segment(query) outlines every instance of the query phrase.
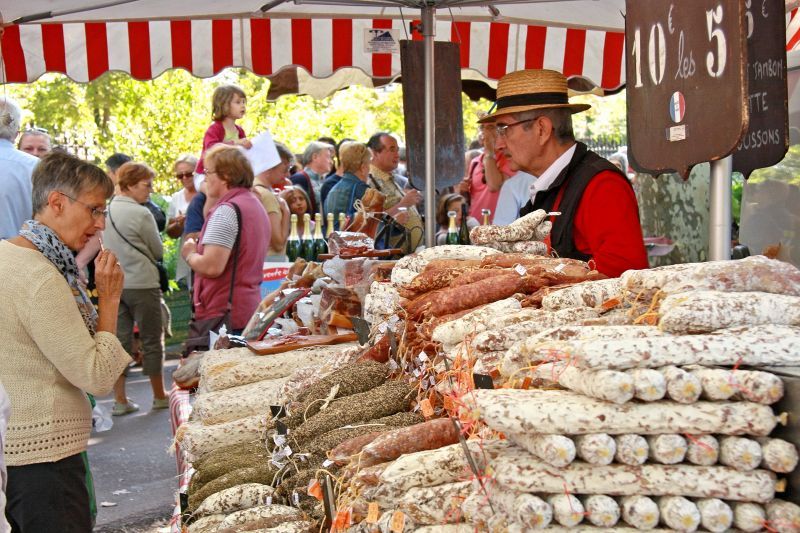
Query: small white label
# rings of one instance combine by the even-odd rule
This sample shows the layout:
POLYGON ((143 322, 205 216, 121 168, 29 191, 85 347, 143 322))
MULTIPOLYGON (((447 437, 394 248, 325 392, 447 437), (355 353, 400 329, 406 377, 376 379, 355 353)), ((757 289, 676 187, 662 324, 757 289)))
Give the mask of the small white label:
POLYGON ((686 125, 681 125, 668 128, 667 137, 670 142, 682 141, 686 139, 686 125))
POLYGON ((557 265, 554 269, 555 272, 559 273, 565 269, 566 265, 565 263, 560 263, 562 264, 557 265))
POLYGON ((293 501, 295 505, 299 505, 300 501, 300 497, 298 493, 294 491, 293 496, 293 501))
POLYGON ((266 503, 268 505, 272 505, 273 498, 271 497, 273 496, 269 496, 268 498, 267 496, 266 503))
POLYGON ((368 54, 375 54, 379 53, 386 54, 395 54, 399 53, 399 47, 398 30, 387 28, 364 28, 364 52, 368 54))
POLYGON ((400 368, 396 361, 392 359, 392 360, 389 361, 389 367, 392 372, 400 368))
POLYGON ((424 352, 420 352, 419 357, 418 355, 420 361, 423 362, 428 361, 429 359, 426 353, 423 351, 424 352))
POLYGON ((286 435, 276 434, 274 435, 273 436, 273 440, 276 446, 279 447, 283 446, 286 442, 286 435))
POLYGON ((323 467, 326 468, 334 464, 334 461, 327 459, 322 464, 323 467))
POLYGON ((527 272, 526 268, 520 264, 517 264, 514 268, 514 269, 520 276, 524 276, 528 273, 527 272))

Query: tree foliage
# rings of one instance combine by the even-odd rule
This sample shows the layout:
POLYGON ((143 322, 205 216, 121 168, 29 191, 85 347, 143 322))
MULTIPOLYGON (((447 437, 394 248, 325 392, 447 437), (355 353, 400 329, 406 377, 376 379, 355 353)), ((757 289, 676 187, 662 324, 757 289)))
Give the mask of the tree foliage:
MULTIPOLYGON (((107 73, 89 84, 78 84, 61 75, 50 73, 32 84, 6 86, 5 90, 25 109, 24 124, 48 128, 56 140, 99 164, 114 152, 123 152, 152 166, 157 173, 156 190, 162 194, 173 193, 180 185, 171 177, 172 163, 182 153, 199 153, 203 134, 211 119, 211 96, 216 85, 234 82, 243 88, 248 97, 248 111, 240 124, 250 136, 268 128, 276 140, 283 142, 295 153, 301 153, 307 143, 323 135, 339 139, 346 137, 364 141, 377 130, 391 131, 404 141, 403 102, 402 87, 396 84, 377 89, 356 86, 337 92, 324 100, 315 100, 308 96, 286 95, 273 102, 266 100, 270 82, 243 69, 228 69, 212 79, 199 79, 182 70, 169 71, 152 81, 137 81, 122 73, 107 73)), ((580 136, 603 133, 624 134, 624 97, 622 117, 607 118, 619 112, 618 106, 595 105, 589 112, 576 116, 576 132, 580 136)), ((477 117, 479 112, 488 110, 492 103, 485 100, 474 102, 462 94, 464 130, 467 144, 477 136, 477 117)))

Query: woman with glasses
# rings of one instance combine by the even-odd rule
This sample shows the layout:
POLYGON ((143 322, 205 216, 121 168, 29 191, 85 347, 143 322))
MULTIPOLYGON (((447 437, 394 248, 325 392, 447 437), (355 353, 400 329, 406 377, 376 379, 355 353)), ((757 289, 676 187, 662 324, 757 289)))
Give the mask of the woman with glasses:
MULTIPOLYGON (((191 201, 197 194, 194 182, 194 170, 197 165, 197 158, 190 154, 184 154, 179 157, 174 165, 174 175, 183 187, 171 196, 168 211, 168 219, 166 231, 167 235, 173 238, 183 237, 187 210, 191 201)), ((187 287, 191 289, 191 270, 182 258, 178 256, 176 267, 175 281, 184 283, 187 287)), ((185 239, 181 238, 180 247, 185 239)))
POLYGON ((60 151, 44 156, 32 175, 33 219, 25 222, 16 237, 0 242, 0 301, 4 302, 3 318, 0 322, 0 378, 12 402, 3 455, 8 466, 6 515, 14 532, 58 531, 87 533, 92 531, 89 498, 85 480, 86 468, 80 454, 86 450, 92 423, 91 407, 86 394, 105 395, 131 360, 116 337, 118 308, 123 288, 123 271, 113 252, 102 250, 95 261, 95 276, 99 302, 96 310, 80 277, 73 253, 84 248, 87 242, 105 227, 105 203, 113 192, 113 183, 100 168, 60 151))
MULTIPOLYGON (((162 374, 164 350, 159 273, 155 263, 163 258, 163 247, 155 221, 150 212, 143 204, 150 198, 155 172, 143 163, 129 162, 122 165, 117 172, 118 195, 114 197, 108 208, 108 226, 103 236, 105 245, 117 254, 125 273, 125 282, 120 304, 117 330, 119 338, 126 350, 130 352, 132 347, 134 322, 138 325, 142 349, 142 373, 149 377, 153 393, 152 409, 164 409, 168 407, 168 400, 164 388, 162 374)), ((125 377, 121 376, 115 387, 115 404, 111 415, 120 416, 137 411, 139 407, 126 398, 125 377)))

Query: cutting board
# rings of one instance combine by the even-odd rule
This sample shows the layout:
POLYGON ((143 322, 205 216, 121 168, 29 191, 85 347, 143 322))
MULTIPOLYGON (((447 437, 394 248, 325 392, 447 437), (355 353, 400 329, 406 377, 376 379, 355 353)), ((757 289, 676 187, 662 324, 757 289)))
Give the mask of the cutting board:
POLYGON ((313 346, 330 345, 356 341, 358 337, 355 333, 349 333, 337 335, 312 335, 288 339, 280 338, 257 341, 247 343, 247 347, 257 355, 269 355, 282 353, 300 348, 313 346))

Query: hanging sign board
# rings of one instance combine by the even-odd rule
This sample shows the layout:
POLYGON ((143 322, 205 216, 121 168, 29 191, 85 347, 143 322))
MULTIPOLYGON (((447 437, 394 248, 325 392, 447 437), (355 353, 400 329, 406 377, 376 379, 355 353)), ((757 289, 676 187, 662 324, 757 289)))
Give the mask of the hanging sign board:
POLYGON ((747 74, 749 82, 749 127, 733 156, 733 170, 740 172, 747 178, 753 170, 771 166, 781 161, 788 150, 789 140, 786 41, 785 0, 745 0, 745 20, 748 51, 747 74))
POLYGON ((747 55, 744 2, 739 0, 694 0, 688 3, 664 0, 626 0, 626 60, 628 135, 632 165, 637 171, 658 174, 675 171, 687 177, 693 164, 725 158, 736 149, 748 125, 746 61, 747 55))

